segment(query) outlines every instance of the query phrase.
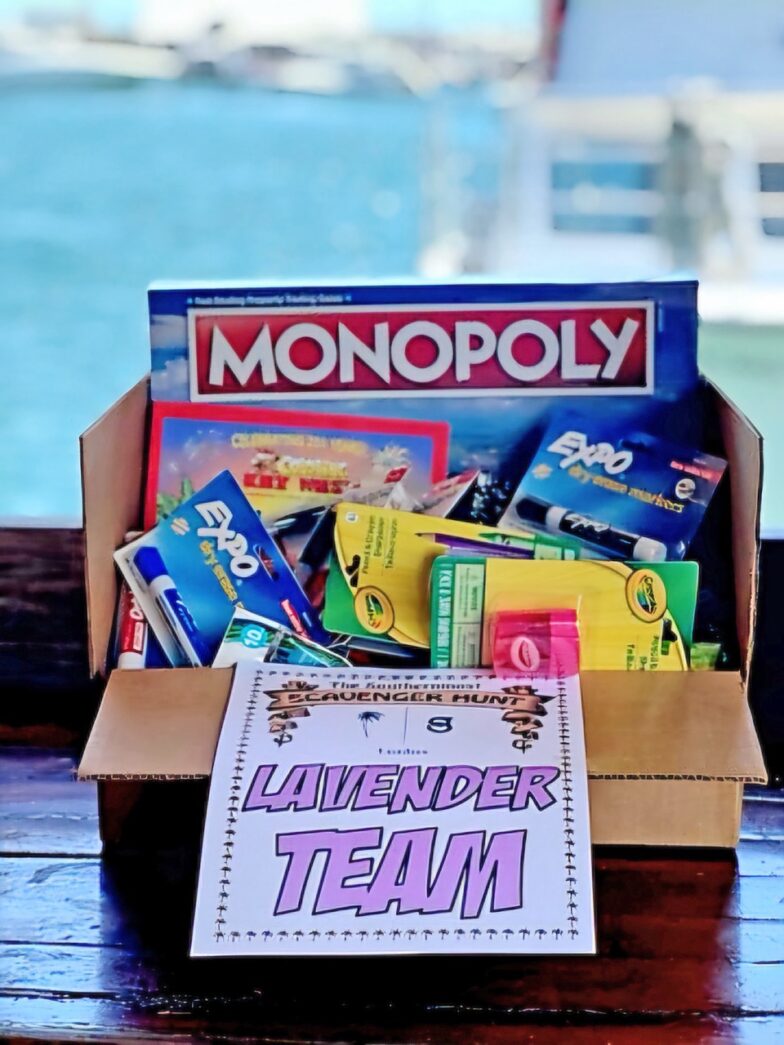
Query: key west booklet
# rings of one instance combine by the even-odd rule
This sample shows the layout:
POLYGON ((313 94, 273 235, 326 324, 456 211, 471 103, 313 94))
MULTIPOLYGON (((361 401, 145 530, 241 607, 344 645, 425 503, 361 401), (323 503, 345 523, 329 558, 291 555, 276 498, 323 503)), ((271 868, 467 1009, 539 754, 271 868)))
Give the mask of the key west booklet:
POLYGON ((593 953, 595 949, 589 818, 579 677, 499 676, 483 672, 293 668, 248 661, 238 665, 215 757, 206 818, 191 949, 192 956, 490 953, 593 953))

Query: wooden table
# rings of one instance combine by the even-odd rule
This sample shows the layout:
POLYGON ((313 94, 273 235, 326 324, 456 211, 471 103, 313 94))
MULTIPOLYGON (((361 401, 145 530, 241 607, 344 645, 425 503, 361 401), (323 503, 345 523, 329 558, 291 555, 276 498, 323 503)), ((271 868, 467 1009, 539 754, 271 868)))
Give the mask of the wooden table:
POLYGON ((73 782, 74 756, 70 751, 6 748, 0 755, 0 1033, 15 1038, 174 1040, 243 1040, 257 1035, 266 1041, 429 1041, 666 1042, 702 1041, 768 1043, 784 1039, 784 803, 759 790, 746 803, 742 842, 737 853, 602 850, 596 853, 596 894, 600 956, 574 959, 502 959, 188 960, 186 956, 194 883, 195 853, 172 852, 155 859, 125 856, 109 862, 100 858, 94 786, 73 782))
POLYGON ((740 1042, 767 1045, 784 1039, 784 802, 774 791, 751 791, 745 806, 742 840, 737 853, 663 850, 596 851, 599 957, 571 959, 419 958, 410 959, 190 960, 186 957, 196 869, 196 852, 179 849, 153 857, 100 858, 94 786, 73 781, 77 751, 98 693, 85 677, 79 535, 37 531, 0 539, 0 671, 5 679, 0 756, 0 1034, 14 1040, 189 1041, 559 1042, 600 1043, 740 1042), (53 594, 57 605, 57 627, 52 618, 53 594))

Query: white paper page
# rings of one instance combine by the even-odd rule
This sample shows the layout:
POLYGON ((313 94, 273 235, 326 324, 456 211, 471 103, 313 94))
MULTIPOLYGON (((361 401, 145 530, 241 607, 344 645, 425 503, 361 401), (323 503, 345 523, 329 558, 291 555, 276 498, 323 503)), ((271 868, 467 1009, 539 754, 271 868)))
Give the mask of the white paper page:
POLYGON ((204 836, 191 953, 196 956, 428 953, 591 953, 595 950, 590 831, 579 677, 548 680, 502 677, 482 672, 301 669, 245 662, 238 664, 213 768, 204 836))

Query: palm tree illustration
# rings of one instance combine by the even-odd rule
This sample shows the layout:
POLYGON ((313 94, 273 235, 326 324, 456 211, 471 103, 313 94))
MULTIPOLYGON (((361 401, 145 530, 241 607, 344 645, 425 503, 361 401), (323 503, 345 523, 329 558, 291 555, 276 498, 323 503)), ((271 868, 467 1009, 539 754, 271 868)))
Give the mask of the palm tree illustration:
POLYGON ((432 934, 432 930, 428 929, 424 929, 422 932, 422 936, 426 938, 429 938, 432 934))
POLYGON ((256 932, 252 930, 247 930, 245 936, 246 934, 246 939, 249 941, 253 939, 257 936, 256 932))
POLYGON ((385 935, 385 931, 381 929, 376 929, 373 935, 377 939, 379 939, 385 935))
POLYGON ((357 935, 360 939, 364 941, 367 937, 369 933, 365 930, 360 930, 357 934, 357 935))
POLYGON ((449 935, 450 930, 443 928, 439 930, 439 935, 441 936, 442 940, 448 935, 449 935))
POLYGON ((493 937, 497 936, 497 932, 498 931, 493 928, 488 928, 486 931, 488 936, 493 937))
POLYGON ((524 929, 519 930, 519 934, 524 938, 525 938, 530 935, 530 930, 526 928, 522 928, 524 929))
POLYGON ((302 930, 297 930, 292 934, 298 943, 301 941, 305 934, 302 930))
POLYGON ((313 941, 317 938, 321 936, 320 931, 316 930, 312 930, 308 933, 313 941))
POLYGON ((274 936, 273 932, 269 930, 264 930, 262 933, 262 938, 267 941, 274 936))
POLYGON ((282 930, 278 932, 278 937, 282 939, 284 938, 288 938, 289 934, 286 930, 282 930))
POLYGON ((417 935, 417 930, 413 929, 414 928, 410 928, 405 932, 410 941, 410 939, 417 935))
POLYGON ((552 931, 552 935, 557 939, 563 934, 563 930, 559 929, 561 928, 557 928, 553 930, 552 931))
POLYGON ((229 935, 232 942, 235 942, 240 939, 241 933, 238 931, 231 931, 229 935))
POLYGON ((392 939, 396 939, 400 937, 402 931, 399 929, 393 929, 391 933, 392 939))
POLYGON ((358 714, 358 720, 361 724, 366 738, 369 734, 368 731, 371 724, 379 721, 383 717, 383 713, 375 711, 366 711, 358 714))
POLYGON ((547 930, 541 929, 541 928, 536 930, 536 934, 540 940, 547 934, 547 930))
POLYGON ((337 934, 335 930, 328 930, 325 934, 327 938, 333 939, 335 938, 337 934))
POLYGON ((458 928, 454 930, 454 934, 457 936, 461 937, 466 934, 465 933, 465 932, 462 928, 458 928))
POLYGON ((340 934, 343 936, 344 940, 346 940, 353 935, 352 931, 350 930, 345 930, 340 934))
POLYGON ((480 934, 481 936, 481 930, 477 928, 475 928, 471 930, 471 934, 474 939, 476 939, 480 934))
POLYGON ((504 930, 503 931, 503 935, 507 938, 507 942, 514 934, 514 931, 508 928, 504 930))

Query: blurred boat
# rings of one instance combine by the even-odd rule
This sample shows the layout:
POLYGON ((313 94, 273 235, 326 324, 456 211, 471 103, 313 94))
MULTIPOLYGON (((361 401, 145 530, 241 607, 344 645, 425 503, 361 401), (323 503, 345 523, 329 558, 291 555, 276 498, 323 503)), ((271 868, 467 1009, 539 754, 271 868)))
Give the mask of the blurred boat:
POLYGON ((120 40, 90 38, 76 25, 11 25, 0 26, 0 88, 18 86, 103 86, 151 80, 174 80, 182 75, 185 65, 181 56, 168 48, 156 46, 144 46, 120 40))
POLYGON ((449 235, 429 243, 420 260, 423 271, 432 275, 471 269, 541 279, 635 279, 678 270, 696 271, 702 283, 701 310, 707 319, 761 322, 784 322, 784 67, 780 58, 784 13, 780 0, 760 0, 741 6, 730 0, 691 0, 685 4, 630 4, 624 0, 544 0, 538 82, 520 80, 513 90, 506 82, 496 101, 504 109, 508 132, 496 220, 458 237, 448 221, 449 235))

